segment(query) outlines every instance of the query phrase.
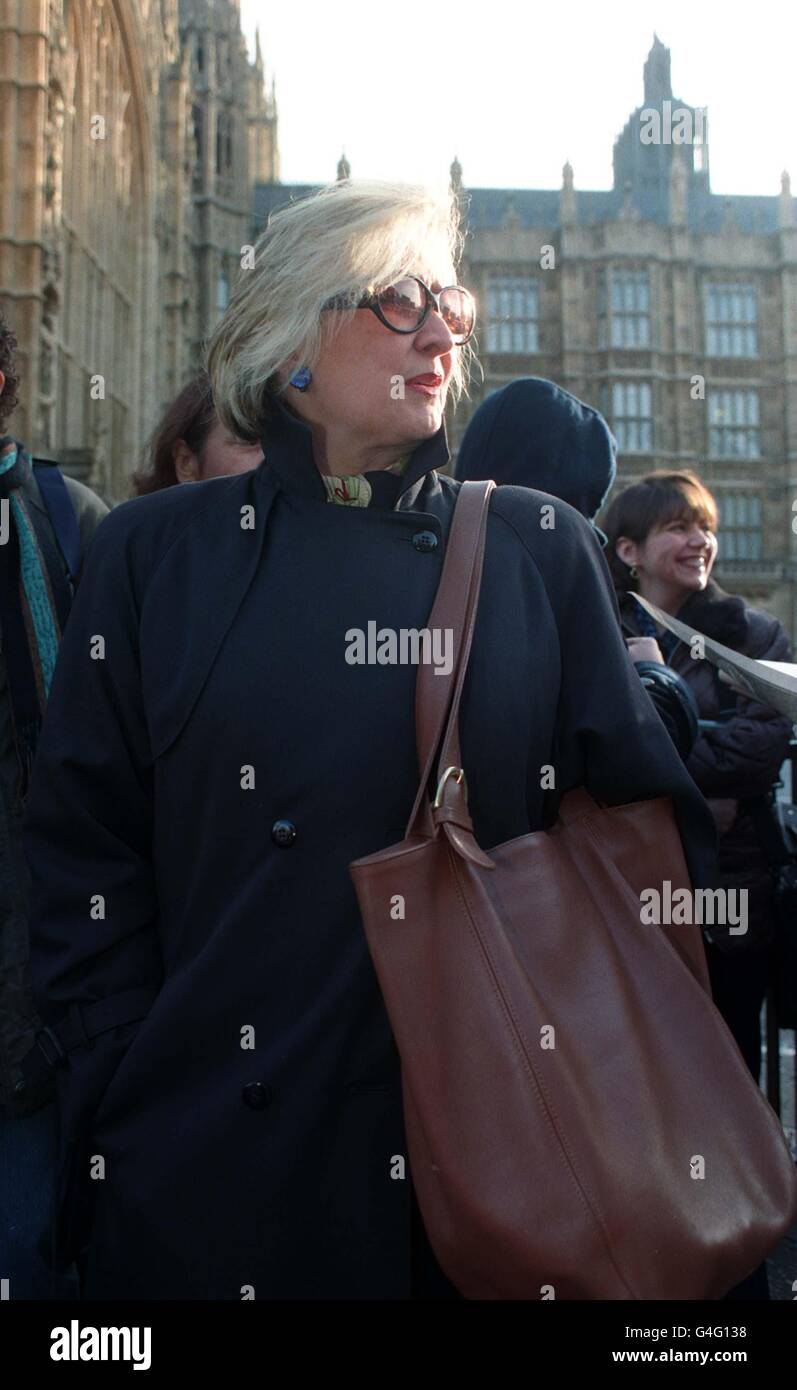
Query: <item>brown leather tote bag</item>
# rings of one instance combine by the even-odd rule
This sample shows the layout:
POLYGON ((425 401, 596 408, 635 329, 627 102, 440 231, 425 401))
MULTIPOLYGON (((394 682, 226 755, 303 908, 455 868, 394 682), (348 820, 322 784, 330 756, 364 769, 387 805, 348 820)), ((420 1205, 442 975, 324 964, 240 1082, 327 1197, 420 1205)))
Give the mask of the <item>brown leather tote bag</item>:
POLYGON ((464 483, 458 499, 441 580, 428 626, 454 629, 456 657, 449 678, 419 666, 416 709, 421 782, 404 841, 350 865, 369 945, 401 1058, 409 1162, 426 1230, 443 1270, 465 1296, 472 1299, 716 1300, 756 1268, 790 1224, 797 1202, 795 1171, 779 1122, 750 1075, 728 1029, 711 1001, 699 929, 641 925, 639 893, 669 879, 674 889, 691 886, 670 799, 663 798, 617 807, 599 807, 582 787, 563 796, 558 824, 483 852, 474 839, 459 748, 458 712, 476 615, 491 483, 464 483), (433 800, 427 790, 442 738, 433 800))

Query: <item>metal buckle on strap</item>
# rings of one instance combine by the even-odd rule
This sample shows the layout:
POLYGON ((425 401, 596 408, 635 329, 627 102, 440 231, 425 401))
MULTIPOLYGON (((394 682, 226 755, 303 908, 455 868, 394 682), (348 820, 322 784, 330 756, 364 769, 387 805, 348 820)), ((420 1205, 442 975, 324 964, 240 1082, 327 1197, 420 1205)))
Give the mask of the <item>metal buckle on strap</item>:
POLYGON ((47 1063, 51 1068, 55 1069, 65 1064, 68 1060, 67 1054, 55 1032, 50 1027, 45 1025, 34 1034, 34 1039, 47 1063), (43 1039, 46 1039, 52 1049, 52 1056, 44 1045, 43 1039))
POLYGON ((462 785, 464 793, 467 797, 467 784, 464 769, 453 766, 449 766, 443 773, 439 782, 433 804, 434 809, 438 808, 442 805, 444 788, 449 777, 454 776, 456 783, 462 785))

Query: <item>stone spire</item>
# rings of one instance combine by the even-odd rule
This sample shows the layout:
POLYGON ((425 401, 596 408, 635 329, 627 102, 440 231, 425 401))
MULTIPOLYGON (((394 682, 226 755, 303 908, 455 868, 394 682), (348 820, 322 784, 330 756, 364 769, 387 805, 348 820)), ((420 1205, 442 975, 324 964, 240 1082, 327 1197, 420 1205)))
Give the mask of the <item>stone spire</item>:
POLYGON ((732 197, 725 197, 723 205, 723 215, 721 227, 721 231, 732 234, 739 231, 739 227, 732 197))
POLYGON ((458 195, 462 189, 462 167, 456 155, 450 167, 450 185, 453 193, 458 195))
POLYGON ((670 50, 663 45, 654 32, 654 40, 643 69, 645 106, 659 106, 664 99, 672 98, 670 50))
POLYGON ((784 170, 781 176, 781 190, 778 202, 778 227, 783 228, 793 227, 795 223, 794 202, 791 191, 790 176, 788 171, 784 170))
POLYGON ((576 193, 574 187, 574 174, 572 166, 568 160, 563 167, 562 174, 563 179, 559 202, 560 206, 560 221, 563 225, 569 223, 574 223, 577 219, 576 193))
POLYGON ((344 150, 337 166, 337 173, 336 177, 337 181, 343 181, 351 178, 351 167, 347 159, 344 150))

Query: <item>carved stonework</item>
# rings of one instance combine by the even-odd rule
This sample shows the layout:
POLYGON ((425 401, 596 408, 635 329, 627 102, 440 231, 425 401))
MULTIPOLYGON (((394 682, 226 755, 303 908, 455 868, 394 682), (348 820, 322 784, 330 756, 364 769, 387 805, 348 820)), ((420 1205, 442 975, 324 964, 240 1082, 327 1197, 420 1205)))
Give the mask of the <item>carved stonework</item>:
POLYGON ((15 0, 0 7, 0 42, 21 56, 6 78, 3 139, 11 155, 0 172, 7 215, 0 230, 0 297, 7 300, 26 368, 25 391, 19 405, 19 432, 33 450, 44 449, 93 481, 111 501, 127 496, 129 476, 164 404, 194 370, 197 350, 216 320, 218 268, 226 257, 238 263, 241 246, 252 241, 253 184, 278 177, 277 115, 273 75, 266 90, 262 51, 259 68, 249 62, 236 0, 15 0), (202 161, 197 159, 191 108, 200 111, 207 144, 202 161), (215 169, 217 116, 229 112, 221 147, 223 169, 215 169), (204 73, 197 71, 197 50, 203 51, 204 73), (105 389, 91 393, 99 377, 105 389))
POLYGON ((507 201, 505 210, 501 225, 504 229, 511 230, 520 230, 522 223, 514 199, 510 197, 507 201))
POLYGON ((669 190, 669 211, 671 223, 676 226, 685 226, 687 219, 688 175, 684 148, 674 146, 670 173, 669 190))
POLYGON ((640 221, 640 214, 633 198, 633 190, 630 181, 626 181, 624 188, 624 194, 623 201, 618 214, 618 220, 622 222, 630 222, 632 223, 640 221))
POLYGON ((70 61, 63 3, 59 0, 50 7, 51 24, 50 39, 51 65, 44 132, 44 171, 41 278, 41 313, 39 339, 39 369, 35 404, 36 446, 52 452, 56 437, 57 367, 57 348, 62 301, 63 251, 63 190, 65 126, 68 108, 61 82, 74 82, 74 63, 70 61))

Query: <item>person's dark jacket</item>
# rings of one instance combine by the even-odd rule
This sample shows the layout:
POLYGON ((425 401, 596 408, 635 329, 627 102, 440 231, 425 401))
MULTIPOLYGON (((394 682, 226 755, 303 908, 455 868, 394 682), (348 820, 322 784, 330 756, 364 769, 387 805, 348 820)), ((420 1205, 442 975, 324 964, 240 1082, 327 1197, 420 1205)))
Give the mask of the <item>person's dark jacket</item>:
MULTIPOLYGON (((679 641, 668 663, 689 684, 699 708, 701 721, 719 722, 719 727, 701 731, 686 766, 712 809, 719 832, 719 864, 722 887, 748 890, 749 927, 744 945, 763 942, 771 928, 772 874, 749 810, 739 802, 768 795, 787 754, 793 724, 769 706, 736 694, 720 681, 715 666, 707 660, 692 657, 689 647, 679 641)), ((775 617, 747 605, 739 596, 729 595, 711 578, 705 590, 691 595, 676 614, 682 621, 738 652, 758 660, 791 661, 787 632, 775 617)), ((638 603, 627 593, 620 598, 620 611, 630 628, 638 630, 638 603)))
POLYGON ((616 442, 602 414, 548 379, 526 377, 517 379, 491 392, 475 411, 468 424, 458 450, 454 470, 457 480, 492 478, 497 484, 528 486, 566 501, 590 521, 599 513, 616 477, 616 442))
MULTIPOLYGON (((520 378, 492 392, 475 411, 464 434, 456 460, 455 475, 459 480, 492 478, 496 483, 526 486, 565 500, 591 522, 602 543, 606 538, 594 523, 616 476, 616 442, 602 414, 550 380, 531 377, 520 378)), ((658 662, 637 663, 637 673, 683 759, 687 758, 697 737, 697 711, 689 690, 677 674, 658 662)))
MULTIPOLYGON (((22 813, 17 793, 19 774, 5 656, 0 632, 0 1119, 32 1113, 55 1096, 54 1077, 44 1077, 39 1085, 23 1085, 21 1063, 33 1045, 35 1033, 40 1024, 34 1004, 29 973, 28 929, 30 882, 22 845, 22 813)), ((82 555, 86 555, 96 527, 109 510, 99 497, 80 482, 65 476, 64 480, 78 519, 82 555)), ((34 471, 24 485, 25 503, 37 513, 37 521, 51 537, 53 553, 62 559, 34 471)), ((6 551, 0 546, 0 563, 5 563, 6 551)))
MULTIPOLYGON (((259 1298, 405 1299, 412 1292, 411 1184, 395 1173, 394 1155, 406 1156, 399 1059, 368 950, 347 865, 402 838, 417 789, 413 666, 347 663, 351 629, 423 627, 433 606, 459 483, 437 473, 449 460, 444 427, 414 451, 403 476, 370 474, 375 494, 368 508, 328 506, 307 426, 275 404, 263 431, 265 462, 254 472, 165 491, 120 505, 100 527, 61 651, 29 802, 26 842, 34 869, 33 969, 37 1001, 50 1024, 89 1025, 59 1079, 63 1147, 58 1202, 59 1255, 90 1238, 85 1293, 110 1297, 239 1299, 245 1285, 259 1298), (130 1019, 129 991, 149 994, 146 1016, 130 1019)), ((484 848, 553 824, 562 792, 580 783, 607 804, 671 795, 695 886, 711 883, 715 853, 712 819, 634 674, 620 635, 616 601, 597 539, 576 510, 556 500, 556 530, 540 530, 541 493, 505 486, 490 501, 483 584, 462 707, 461 737, 476 836, 484 848), (551 761, 556 770, 556 792, 541 790, 551 761)))

